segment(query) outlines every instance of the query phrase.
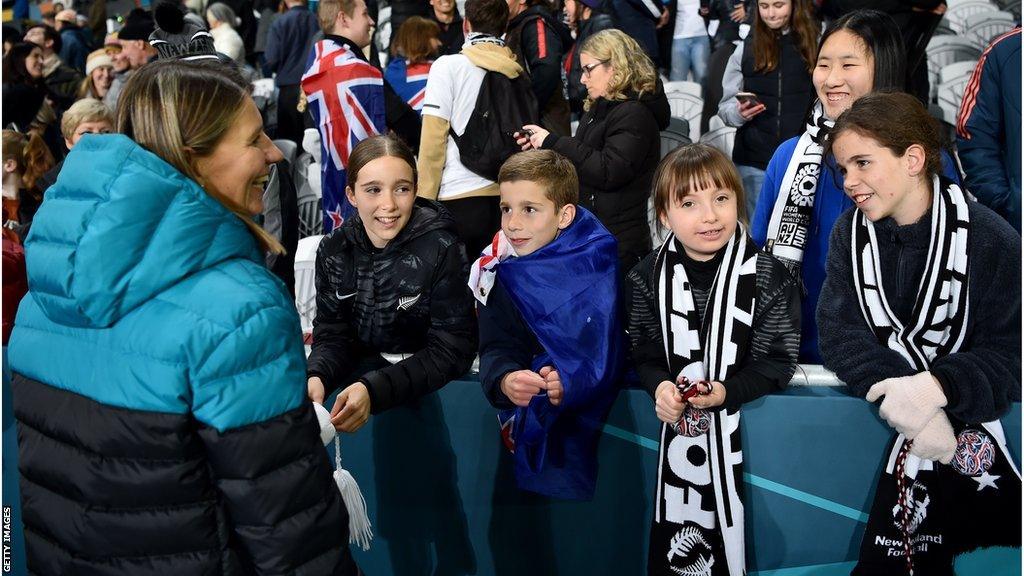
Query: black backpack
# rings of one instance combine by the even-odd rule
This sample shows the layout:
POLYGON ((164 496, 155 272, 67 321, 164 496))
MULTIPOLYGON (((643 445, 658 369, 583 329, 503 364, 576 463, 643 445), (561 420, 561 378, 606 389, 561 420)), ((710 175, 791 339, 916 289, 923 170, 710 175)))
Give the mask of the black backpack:
POLYGON ((529 78, 524 72, 512 80, 500 72, 486 71, 475 106, 462 136, 457 135, 453 128, 449 130, 458 147, 462 164, 473 173, 496 182, 500 166, 512 155, 522 150, 514 136, 525 124, 539 124, 537 104, 529 78))

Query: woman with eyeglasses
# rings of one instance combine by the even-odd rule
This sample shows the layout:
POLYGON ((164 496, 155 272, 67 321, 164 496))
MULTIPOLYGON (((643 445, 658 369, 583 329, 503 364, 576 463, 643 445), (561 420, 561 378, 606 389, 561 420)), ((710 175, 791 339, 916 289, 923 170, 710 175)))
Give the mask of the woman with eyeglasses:
POLYGON ((526 125, 518 135, 518 143, 526 150, 533 148, 554 150, 568 157, 575 164, 580 184, 580 204, 595 214, 617 239, 621 272, 628 271, 651 250, 651 237, 647 217, 647 202, 655 169, 660 159, 660 132, 669 125, 670 108, 652 62, 637 42, 620 30, 609 29, 591 36, 580 47, 581 80, 587 90, 586 110, 573 137, 559 137, 536 125, 526 125))

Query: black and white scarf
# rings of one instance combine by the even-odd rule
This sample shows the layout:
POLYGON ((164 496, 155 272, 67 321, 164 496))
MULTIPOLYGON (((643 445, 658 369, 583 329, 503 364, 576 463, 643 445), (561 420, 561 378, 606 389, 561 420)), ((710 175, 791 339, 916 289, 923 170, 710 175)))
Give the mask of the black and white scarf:
MULTIPOLYGON (((861 559, 853 574, 936 573, 948 568, 954 555, 981 546, 1001 544, 1020 546, 1019 530, 1014 544, 1010 531, 1003 530, 993 522, 977 522, 992 512, 998 517, 1003 506, 1020 509, 1020 475, 1007 451, 1001 422, 963 423, 950 419, 957 436, 957 452, 950 467, 909 453, 912 442, 900 433, 891 441, 861 549, 861 559), (963 536, 967 522, 972 526, 969 537, 963 536)), ((934 177, 929 251, 911 322, 905 326, 894 314, 882 284, 879 248, 874 225, 861 211, 854 211, 851 248, 855 289, 863 316, 879 341, 903 356, 916 371, 927 371, 935 359, 958 352, 965 341, 968 328, 971 225, 967 198, 959 185, 934 177)))
POLYGON ((802 262, 808 232, 810 228, 818 182, 822 169, 823 141, 835 122, 825 118, 822 103, 816 102, 812 111, 812 116, 798 142, 788 165, 768 223, 766 250, 781 260, 792 269, 799 267, 802 262))
MULTIPOLYGON (((741 500, 742 458, 739 427, 740 412, 722 409, 710 412, 711 424, 708 432, 695 437, 678 436, 668 425, 662 425, 654 520, 652 524, 648 568, 650 574, 678 576, 737 576, 745 574, 743 504, 741 500)), ((756 299, 756 264, 758 250, 740 225, 727 245, 703 314, 698 312, 683 262, 682 247, 671 234, 660 249, 655 266, 657 301, 668 366, 673 375, 683 374, 693 381, 701 380, 722 381, 731 376, 748 351, 756 299)))

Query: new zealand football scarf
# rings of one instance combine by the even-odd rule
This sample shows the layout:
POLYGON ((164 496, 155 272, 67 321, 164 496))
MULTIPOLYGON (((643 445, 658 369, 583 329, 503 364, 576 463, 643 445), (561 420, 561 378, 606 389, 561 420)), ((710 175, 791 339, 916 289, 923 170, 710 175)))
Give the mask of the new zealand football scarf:
POLYGON ((562 403, 553 407, 545 393, 534 397, 529 406, 500 411, 497 419, 507 446, 514 451, 516 483, 522 489, 557 498, 586 500, 592 497, 596 484, 597 469, 596 454, 597 442, 606 414, 616 396, 624 358, 625 344, 619 316, 617 247, 615 239, 589 211, 578 207, 575 219, 554 241, 527 256, 517 257, 501 231, 471 268, 470 289, 481 304, 485 304, 495 279, 500 283, 545 352, 534 358, 530 367, 534 372, 549 364, 558 371, 563 388, 562 403))
POLYGON ((810 121, 800 138, 788 165, 768 223, 766 250, 781 260, 792 269, 799 268, 802 262, 807 235, 811 222, 823 155, 823 140, 835 122, 825 118, 821 102, 815 102, 810 121))
MULTIPOLYGON (((742 455, 739 430, 740 412, 722 409, 710 412, 711 424, 708 432, 692 437, 677 435, 667 424, 662 426, 659 450, 659 463, 655 510, 650 539, 648 569, 651 575, 682 576, 745 575, 744 538, 744 510, 740 495, 742 486, 742 455)), ((684 374, 691 380, 724 381, 732 375, 748 351, 756 299, 756 265, 758 250, 740 225, 728 244, 702 315, 698 312, 683 262, 683 248, 671 234, 660 249, 655 266, 657 301, 669 370, 674 375, 684 374)))
MULTIPOLYGON (((900 433, 890 441, 861 548, 860 561, 852 574, 952 574, 953 557, 976 548, 995 545, 1021 546, 1020 518, 1009 512, 1021 509, 1021 476, 1009 457, 1001 424, 997 421, 985 423, 965 423, 949 418, 957 437, 957 449, 951 466, 920 458, 908 452, 913 442, 900 433)), ((935 359, 958 352, 967 338, 971 227, 966 196, 955 183, 935 177, 933 190, 930 246, 911 322, 905 325, 895 316, 882 286, 880 260, 875 228, 861 211, 854 211, 851 245, 854 281, 862 314, 879 341, 900 354, 917 371, 927 371, 935 359)))

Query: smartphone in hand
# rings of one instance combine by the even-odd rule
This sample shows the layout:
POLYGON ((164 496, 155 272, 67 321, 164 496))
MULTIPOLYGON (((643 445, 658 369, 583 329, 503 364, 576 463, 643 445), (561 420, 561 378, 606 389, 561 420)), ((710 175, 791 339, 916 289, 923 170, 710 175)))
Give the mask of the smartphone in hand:
POLYGON ((756 94, 749 92, 740 92, 735 95, 735 97, 741 105, 754 106, 760 103, 758 99, 756 94))

